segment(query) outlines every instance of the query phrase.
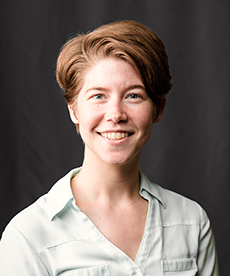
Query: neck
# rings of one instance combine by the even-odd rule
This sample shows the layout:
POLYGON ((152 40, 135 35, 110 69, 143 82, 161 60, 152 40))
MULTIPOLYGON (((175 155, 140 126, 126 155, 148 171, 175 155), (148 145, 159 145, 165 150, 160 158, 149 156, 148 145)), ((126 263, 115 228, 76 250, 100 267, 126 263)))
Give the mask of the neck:
POLYGON ((115 202, 125 200, 130 200, 139 196, 139 162, 140 154, 134 158, 130 161, 126 163, 121 165, 117 165, 96 161, 91 155, 89 159, 85 154, 85 156, 81 171, 73 180, 72 183, 72 188, 75 193, 75 199, 77 199, 78 195, 84 198, 109 202, 115 202))

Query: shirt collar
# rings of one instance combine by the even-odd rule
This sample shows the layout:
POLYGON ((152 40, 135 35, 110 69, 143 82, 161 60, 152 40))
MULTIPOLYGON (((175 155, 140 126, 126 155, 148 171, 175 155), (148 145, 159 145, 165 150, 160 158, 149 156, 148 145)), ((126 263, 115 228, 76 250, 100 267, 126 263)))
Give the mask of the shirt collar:
MULTIPOLYGON (((50 219, 51 220, 66 207, 68 203, 74 199, 71 188, 71 179, 80 171, 81 167, 72 170, 66 175, 58 181, 56 183, 47 194, 47 212, 50 219)), ((155 184, 152 184, 144 174, 140 171, 140 194, 144 197, 146 197, 146 192, 154 197, 161 203, 164 208, 166 207, 160 192, 161 190, 159 186, 155 184)))
POLYGON ((81 168, 77 168, 72 170, 66 175, 58 181, 56 183, 47 194, 47 212, 50 219, 51 220, 66 207, 68 203, 74 199, 71 188, 71 179, 79 172, 81 168))
POLYGON ((161 193, 162 189, 159 185, 151 183, 145 175, 140 171, 140 194, 144 197, 146 197, 146 192, 159 201, 164 208, 166 208, 165 202, 163 200, 161 193))

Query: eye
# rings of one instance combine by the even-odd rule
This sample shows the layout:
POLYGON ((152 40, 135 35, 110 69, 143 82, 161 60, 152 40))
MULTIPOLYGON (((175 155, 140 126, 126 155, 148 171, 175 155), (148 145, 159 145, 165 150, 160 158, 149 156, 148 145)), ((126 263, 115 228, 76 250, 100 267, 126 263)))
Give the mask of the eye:
POLYGON ((103 99, 104 99, 104 96, 101 94, 96 94, 98 95, 94 95, 93 98, 98 100, 103 99))
POLYGON ((132 93, 134 94, 130 94, 128 97, 131 99, 135 99, 140 98, 140 95, 136 94, 132 93))

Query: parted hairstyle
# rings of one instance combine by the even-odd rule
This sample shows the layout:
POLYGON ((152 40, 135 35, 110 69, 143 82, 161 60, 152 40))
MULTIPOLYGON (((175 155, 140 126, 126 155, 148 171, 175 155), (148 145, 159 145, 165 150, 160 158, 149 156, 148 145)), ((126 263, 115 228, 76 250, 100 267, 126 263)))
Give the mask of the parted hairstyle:
POLYGON ((132 65, 140 76, 145 86, 146 91, 156 107, 157 114, 163 102, 162 99, 170 90, 172 86, 167 54, 163 43, 160 38, 144 25, 133 21, 117 21, 112 23, 104 25, 86 34, 80 34, 69 40, 61 49, 57 62, 56 74, 57 80, 60 86, 65 92, 64 96, 69 105, 74 102, 84 83, 84 76, 91 67, 95 65, 101 60, 108 57, 114 57, 124 60, 132 65))

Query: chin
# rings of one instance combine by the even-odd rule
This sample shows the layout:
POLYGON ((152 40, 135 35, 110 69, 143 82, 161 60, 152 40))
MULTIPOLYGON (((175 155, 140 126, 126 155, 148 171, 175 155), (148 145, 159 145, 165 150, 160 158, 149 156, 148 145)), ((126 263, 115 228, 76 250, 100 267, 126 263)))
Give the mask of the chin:
POLYGON ((113 160, 105 160, 105 164, 106 163, 110 165, 117 166, 123 165, 129 162, 127 161, 129 160, 117 160, 111 159, 113 160))
POLYGON ((108 164, 115 166, 119 166, 126 165, 130 163, 130 164, 137 161, 138 163, 139 161, 139 154, 135 154, 134 156, 112 156, 109 158, 105 158, 104 161, 105 162, 108 164))

